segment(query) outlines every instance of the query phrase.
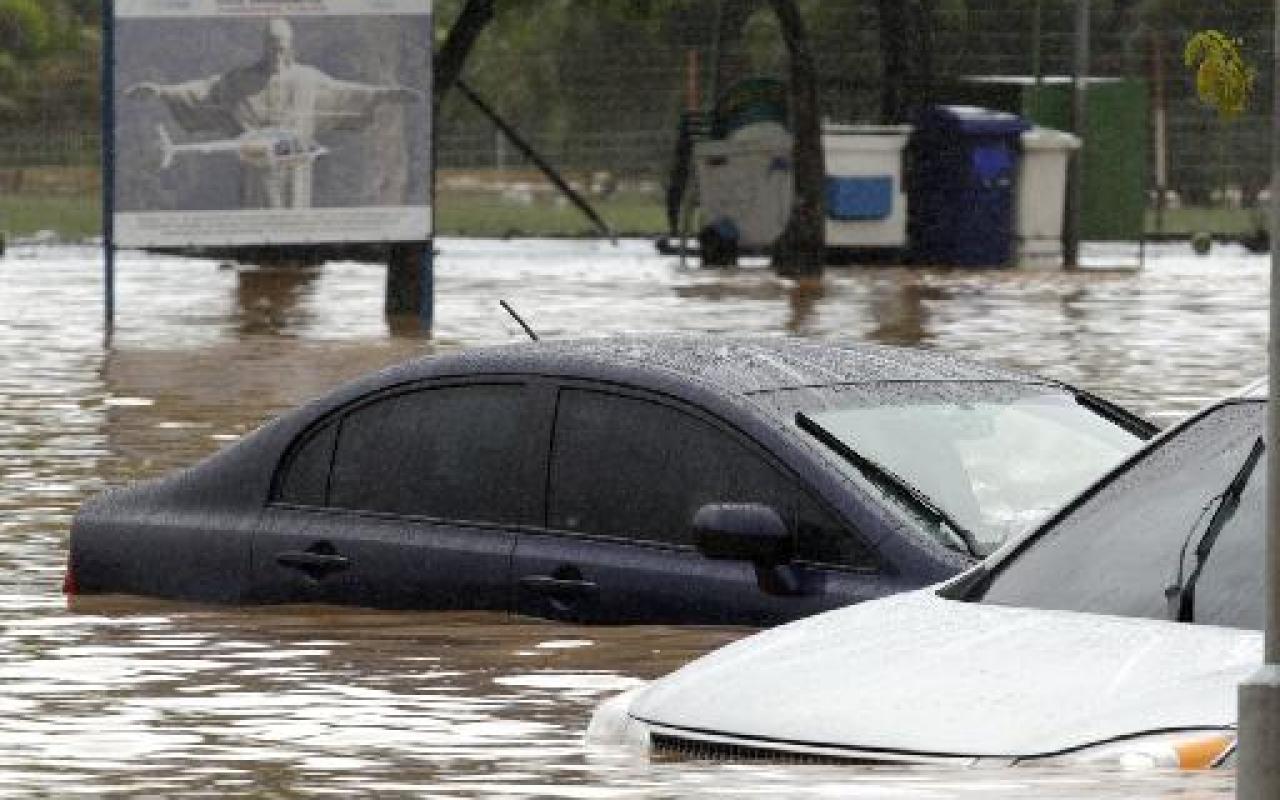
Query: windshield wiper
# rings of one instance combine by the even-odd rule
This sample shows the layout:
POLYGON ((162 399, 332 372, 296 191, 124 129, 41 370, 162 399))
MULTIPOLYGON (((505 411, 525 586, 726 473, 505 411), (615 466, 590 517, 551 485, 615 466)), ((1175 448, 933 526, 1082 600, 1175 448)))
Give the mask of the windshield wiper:
POLYGON ((1181 622, 1193 622, 1195 587, 1210 553, 1226 523, 1234 516, 1248 481, 1265 448, 1263 437, 1259 436, 1242 464, 1223 491, 1208 501, 1194 522, 1184 541, 1179 553, 1176 576, 1165 590, 1169 619, 1181 622), (1191 574, 1184 579, 1184 566, 1187 549, 1204 514, 1216 499, 1218 503, 1195 549, 1195 564, 1191 574))
POLYGON ((836 452, 865 473, 870 473, 900 494, 904 495, 933 518, 934 524, 947 526, 963 543, 970 556, 979 559, 984 557, 981 546, 976 536, 924 493, 892 471, 863 456, 843 441, 831 433, 803 412, 797 412, 795 419, 797 426, 836 452))

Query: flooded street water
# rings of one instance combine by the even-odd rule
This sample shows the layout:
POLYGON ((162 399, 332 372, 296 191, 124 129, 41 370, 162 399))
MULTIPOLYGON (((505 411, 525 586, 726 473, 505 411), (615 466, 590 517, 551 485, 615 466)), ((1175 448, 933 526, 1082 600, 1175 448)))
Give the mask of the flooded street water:
POLYGON ((912 798, 1229 798, 1232 774, 1085 773, 1060 770, 909 770, 684 763, 631 764, 593 757, 579 745, 589 712, 601 697, 677 667, 696 655, 744 634, 733 629, 575 627, 489 614, 411 614, 315 608, 211 608, 123 598, 66 600, 59 594, 69 523, 80 501, 95 491, 192 463, 285 409, 350 377, 420 353, 520 340, 524 334, 496 303, 507 298, 544 337, 595 336, 626 331, 680 330, 854 338, 967 353, 1076 383, 1163 423, 1261 375, 1265 357, 1268 260, 1224 247, 1201 259, 1182 246, 1152 249, 1140 271, 1134 246, 1087 250, 1093 268, 1067 274, 890 269, 831 271, 820 287, 798 287, 756 267, 715 273, 682 268, 644 243, 444 241, 439 243, 437 330, 432 339, 390 331, 382 315, 382 270, 374 265, 334 264, 318 270, 249 270, 206 261, 124 253, 119 264, 118 329, 109 347, 101 331, 101 258, 97 249, 12 246, 0 265, 0 797, 216 795, 220 796, 795 797, 912 798))

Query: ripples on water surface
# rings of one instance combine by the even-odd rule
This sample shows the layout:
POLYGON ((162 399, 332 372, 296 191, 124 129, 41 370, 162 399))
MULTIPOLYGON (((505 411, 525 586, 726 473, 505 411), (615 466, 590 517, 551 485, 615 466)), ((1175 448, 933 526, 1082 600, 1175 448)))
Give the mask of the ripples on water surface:
POLYGON ((1070 274, 904 270, 831 271, 821 288, 798 288, 759 268, 714 273, 682 269, 641 243, 443 241, 438 272, 438 325, 434 340, 391 333, 382 318, 382 270, 357 263, 294 271, 233 269, 213 262, 123 254, 119 268, 119 329, 109 350, 101 343, 100 254, 91 248, 12 248, 0 262, 0 683, 0 796, 164 796, 199 793, 261 797, 378 795, 551 797, 790 796, 876 798, 1228 798, 1231 775, 1131 775, 1027 770, 943 771, 666 763, 644 766, 591 759, 578 744, 590 708, 604 695, 665 672, 741 634, 741 629, 582 628, 482 614, 410 614, 310 608, 198 609, 139 599, 78 600, 70 609, 58 593, 69 521, 80 500, 99 489, 188 464, 261 423, 267 417, 350 377, 421 352, 519 340, 523 334, 495 303, 509 299, 545 337, 673 329, 867 339, 971 353, 1080 384, 1164 422, 1256 377, 1264 366, 1268 260, 1221 248, 1199 260, 1180 247, 1153 251, 1143 271, 1110 268, 1136 261, 1133 248, 1092 250, 1093 269, 1070 274))

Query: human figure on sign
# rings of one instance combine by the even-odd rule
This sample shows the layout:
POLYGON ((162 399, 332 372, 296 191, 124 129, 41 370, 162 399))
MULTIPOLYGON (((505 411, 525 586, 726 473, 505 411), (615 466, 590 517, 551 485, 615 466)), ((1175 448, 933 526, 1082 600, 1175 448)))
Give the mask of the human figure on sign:
POLYGON ((267 22, 261 59, 216 76, 175 84, 140 82, 125 89, 125 97, 140 99, 159 98, 179 125, 188 134, 208 134, 222 138, 175 143, 161 125, 162 166, 167 167, 184 154, 236 153, 241 165, 240 205, 244 208, 305 208, 311 206, 313 163, 329 151, 315 141, 317 134, 338 130, 362 130, 371 124, 379 105, 412 103, 424 99, 422 91, 398 85, 379 86, 338 79, 296 60, 292 25, 285 18, 272 18, 267 22))

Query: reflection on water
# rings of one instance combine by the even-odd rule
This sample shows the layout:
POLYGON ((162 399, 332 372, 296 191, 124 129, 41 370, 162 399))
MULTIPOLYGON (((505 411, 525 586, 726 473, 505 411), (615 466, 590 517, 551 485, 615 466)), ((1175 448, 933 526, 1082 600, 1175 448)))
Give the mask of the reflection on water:
POLYGON ((314 284, 320 278, 321 268, 297 266, 237 270, 233 304, 238 313, 238 332, 242 335, 283 332, 309 323, 306 304, 314 284))
MULTIPOLYGON (((69 521, 82 497, 102 488, 185 465, 245 433, 268 417, 355 375, 425 352, 523 339, 521 330, 496 304, 504 297, 544 336, 593 336, 625 331, 688 330, 864 339, 966 352, 1077 383, 1164 421, 1254 378, 1264 363, 1267 261, 1219 248, 1212 260, 1160 249, 1143 271, 1094 269, 1073 273, 1007 273, 881 269, 831 272, 820 284, 794 284, 755 268, 709 272, 682 269, 641 243, 441 242, 436 332, 427 338, 385 323, 380 269, 346 262, 319 269, 245 269, 209 261, 123 255, 120 266, 119 327, 110 350, 101 347, 100 260, 92 249, 12 249, 0 262, 0 680, 0 796, 127 794, 386 795, 565 797, 814 796, 897 798, 1078 797, 1227 798, 1231 775, 1099 775, 1059 770, 955 771, 665 763, 641 765, 585 753, 578 742, 589 710, 602 695, 666 672, 744 632, 730 629, 580 628, 486 614, 408 614, 315 608, 195 608, 135 599, 79 599, 69 608, 58 593, 69 521)), ((1130 255, 1103 249, 1090 254, 1101 267, 1130 255)))

